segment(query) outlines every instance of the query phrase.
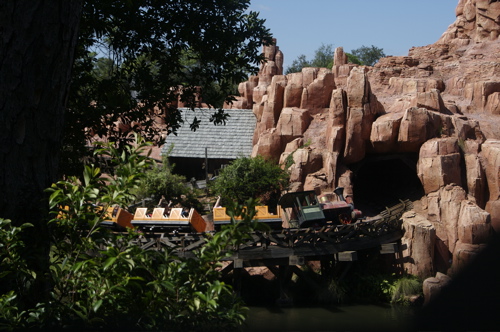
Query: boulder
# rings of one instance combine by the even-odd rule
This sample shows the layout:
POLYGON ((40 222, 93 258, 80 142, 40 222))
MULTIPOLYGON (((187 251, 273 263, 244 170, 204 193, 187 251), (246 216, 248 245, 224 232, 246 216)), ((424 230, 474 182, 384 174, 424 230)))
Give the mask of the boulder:
POLYGON ((498 233, 500 233, 500 200, 496 200, 494 201, 488 201, 485 207, 485 209, 490 215, 492 228, 498 233))
POLYGON ((303 89, 303 77, 302 72, 287 74, 287 84, 285 88, 284 97, 284 108, 296 107, 300 107, 303 89))
POLYGON ((281 112, 278 122, 276 126, 277 134, 280 136, 284 146, 289 142, 297 138, 302 136, 307 129, 311 122, 312 118, 308 111, 309 110, 294 108, 284 108, 281 112))
MULTIPOLYGON (((300 148, 291 153, 291 157, 293 160, 293 165, 289 168, 290 172, 290 182, 300 182, 304 183, 307 175, 314 173, 323 168, 323 164, 322 155, 317 153, 317 152, 308 148, 300 148)), ((326 182, 326 176, 324 176, 323 182, 327 183, 326 182)))
POLYGON ((333 190, 335 187, 336 182, 337 178, 337 165, 339 157, 339 153, 330 151, 326 152, 323 156, 323 168, 325 169, 325 173, 327 178, 326 180, 329 187, 333 190))
POLYGON ((451 278, 445 274, 441 273, 442 272, 437 272, 435 277, 430 277, 424 280, 423 285, 424 305, 435 299, 440 293, 443 287, 449 284, 451 278))
POLYGON ((331 127, 327 128, 326 144, 326 148, 328 152, 332 152, 341 153, 344 146, 345 134, 345 127, 341 126, 333 126, 335 127, 331 127))
POLYGON ((491 214, 491 223, 493 228, 498 232, 500 232, 500 176, 499 178, 500 170, 500 140, 495 140, 487 139, 481 146, 481 151, 480 155, 481 161, 481 165, 484 167, 485 171, 489 194, 489 199, 485 207, 486 211, 491 214))
POLYGON ((337 47, 335 50, 333 60, 333 65, 336 66, 344 65, 348 63, 348 59, 347 54, 344 53, 343 47, 337 47))
POLYGON ((264 105, 263 112, 260 120, 261 124, 261 130, 266 130, 275 127, 278 120, 280 116, 281 111, 283 108, 283 101, 285 88, 287 81, 285 76, 281 75, 274 75, 270 84, 267 89, 267 101, 264 105))
POLYGON ((320 109, 329 107, 332 92, 335 87, 335 82, 333 73, 327 69, 320 69, 317 74, 317 78, 303 89, 301 99, 301 104, 300 108, 309 109, 320 109))
POLYGON ((453 253, 453 260, 452 267, 449 273, 452 276, 457 274, 469 265, 470 265, 473 260, 477 257, 479 253, 485 249, 486 244, 473 244, 458 242, 453 253))
POLYGON ((351 195, 355 194, 354 193, 353 188, 353 183, 354 173, 344 165, 339 163, 338 162, 337 167, 338 175, 339 173, 338 184, 334 187, 343 187, 344 189, 344 196, 351 195))
POLYGON ((430 91, 424 92, 417 92, 415 97, 411 106, 413 107, 422 108, 432 111, 443 113, 447 110, 446 109, 439 90, 437 89, 431 89, 430 91))
MULTIPOLYGON (((405 78, 397 77, 391 77, 389 80, 388 89, 389 93, 400 95, 410 94, 415 96, 419 93, 424 93, 435 89, 439 91, 444 91, 445 86, 442 80, 436 79, 405 78)), ((420 99, 425 101, 426 95, 422 95, 420 99)), ((417 102, 419 98, 415 101, 417 102)))
POLYGON ((461 156, 459 152, 458 142, 456 138, 442 138, 438 139, 433 139, 425 142, 420 149, 419 158, 417 165, 417 174, 422 183, 424 190, 426 194, 437 191, 442 187, 453 183, 461 186, 461 170, 460 166, 461 156))
POLYGON ((439 114, 422 108, 414 108, 414 107, 406 110, 401 121, 398 137, 398 147, 401 152, 417 152, 425 141, 438 136, 442 126, 442 120, 439 114))
POLYGON ((257 79, 240 86, 241 106, 252 107, 257 120, 254 138, 254 153, 279 159, 282 165, 288 165, 292 174, 292 191, 315 187, 330 191, 337 186, 344 186, 346 194, 356 194, 353 184, 354 172, 366 156, 382 159, 397 154, 404 154, 411 163, 418 153, 417 172, 426 196, 415 202, 415 215, 406 224, 409 248, 407 267, 409 272, 422 276, 433 276, 437 271, 446 272, 453 262, 453 270, 469 259, 483 243, 491 227, 500 231, 500 107, 500 70, 498 64, 500 2, 483 0, 460 0, 456 9, 456 20, 435 44, 411 48, 406 56, 381 58, 374 67, 349 64, 343 48, 336 48, 331 71, 325 68, 304 68, 301 72, 282 76, 283 55, 276 46, 263 49, 269 61, 262 65, 257 79))
POLYGON ((490 80, 486 81, 479 81, 468 83, 466 87, 464 95, 467 100, 478 109, 485 109, 487 113, 491 114, 495 114, 496 109, 498 105, 496 102, 496 98, 499 98, 495 95, 500 91, 500 81, 492 81, 490 80), (491 100, 488 106, 488 101, 490 98, 491 95, 491 100))
POLYGON ((271 129, 266 131, 260 135, 257 142, 254 146, 252 152, 252 157, 261 156, 265 158, 273 159, 278 160, 280 156, 281 152, 281 142, 279 136, 274 134, 276 131, 275 127, 271 129))
POLYGON ((263 83, 259 81, 259 83, 253 90, 252 97, 253 95, 253 100, 255 104, 258 104, 262 102, 264 97, 267 93, 267 88, 270 82, 266 84, 263 83))
POLYGON ((308 159, 308 151, 306 150, 300 149, 291 154, 291 157, 293 162, 292 164, 288 169, 290 173, 290 182, 293 183, 301 183, 303 184, 305 176, 303 173, 303 170, 302 165, 306 163, 308 159))
POLYGON ((436 232, 434 226, 424 217, 412 211, 403 214, 403 227, 405 231, 404 235, 401 241, 403 245, 406 245, 406 249, 403 252, 405 270, 409 273, 418 276, 423 279, 434 275, 434 248, 436 240, 436 232))
POLYGON ((250 76, 248 81, 242 82, 238 84, 238 90, 239 96, 235 96, 236 100, 229 104, 224 102, 224 109, 253 109, 253 90, 258 84, 258 76, 250 76))
MULTIPOLYGON (((328 116, 326 111, 311 115, 311 121, 309 125, 303 135, 304 140, 304 144, 308 146, 315 147, 321 146, 322 148, 326 147, 327 142, 328 120, 328 116)), ((316 149, 319 151, 323 152, 324 149, 316 149)), ((308 113, 311 114, 311 112, 308 113)))
POLYGON ((300 138, 295 139, 287 144, 285 148, 284 153, 291 153, 300 148, 303 146, 303 138, 299 137, 300 138))
POLYGON ((311 67, 304 67, 302 70, 302 83, 303 87, 307 87, 309 85, 318 77, 318 73, 320 72, 321 68, 311 67))
POLYGON ((491 235, 492 228, 490 222, 490 214, 479 207, 471 201, 463 200, 461 203, 460 216, 458 222, 458 238, 460 242, 471 244, 482 244, 487 242, 491 235))
POLYGON ((348 106, 351 108, 363 108, 363 106, 369 102, 369 86, 368 79, 366 75, 366 67, 358 67, 353 69, 350 73, 347 83, 347 92, 348 106))
POLYGON ((480 158, 478 152, 474 153, 468 153, 471 149, 466 147, 472 145, 477 145, 469 140, 463 143, 465 152, 464 154, 464 158, 466 170, 466 178, 467 188, 470 200, 474 201, 478 206, 484 209, 487 200, 486 197, 486 190, 487 186, 485 173, 483 168, 481 164, 480 158))
POLYGON ((275 63, 278 69, 278 75, 283 75, 283 70, 284 56, 282 51, 278 49, 276 52, 275 57, 275 63))
POLYGON ((327 175, 325 174, 324 170, 320 170, 320 171, 313 173, 308 174, 304 182, 304 190, 317 190, 318 188, 322 191, 327 190, 329 187, 327 175))
POLYGON ((349 77, 352 70, 352 69, 357 68, 358 65, 352 64, 345 64, 343 65, 335 65, 332 67, 332 71, 334 74, 335 78, 335 82, 337 87, 346 88, 347 86, 348 77, 349 77))
POLYGON ((454 185, 449 185, 441 188, 437 191, 427 195, 428 205, 428 215, 427 219, 432 222, 436 230, 436 236, 441 240, 450 253, 454 251, 454 247, 458 239, 458 235, 457 231, 461 208, 461 202, 467 198, 466 192, 461 187, 454 185))
POLYGON ((329 105, 328 116, 329 114, 329 126, 344 126, 346 121, 347 107, 347 98, 346 91, 342 89, 337 89, 332 91, 331 98, 329 105))
POLYGON ((312 149, 308 147, 307 148, 302 149, 307 151, 308 153, 308 157, 306 162, 302 164, 302 167, 305 173, 306 174, 310 174, 315 173, 322 169, 323 167, 323 155, 316 149, 312 149))
POLYGON ((467 119, 469 118, 459 115, 452 115, 451 118, 453 130, 453 136, 458 138, 463 141, 470 140, 476 141, 476 143, 483 143, 485 140, 484 135, 477 120, 467 119))
POLYGON ((500 170, 500 140, 486 140, 481 147, 481 152, 482 164, 485 170, 489 192, 490 193, 489 200, 494 201, 500 199, 500 176, 499 178, 500 170))
POLYGON ((494 115, 500 115, 500 92, 492 92, 487 98, 485 109, 486 113, 488 113, 494 115))
POLYGON ((399 130, 403 115, 402 113, 389 113, 379 117, 373 122, 370 136, 370 140, 373 152, 378 153, 388 153, 397 150, 397 143, 399 130))
POLYGON ((354 108, 348 107, 347 119, 345 144, 344 153, 344 161, 348 164, 354 163, 362 160, 365 156, 366 151, 366 147, 365 140, 361 134, 363 130, 364 116, 364 112, 363 108, 354 108))

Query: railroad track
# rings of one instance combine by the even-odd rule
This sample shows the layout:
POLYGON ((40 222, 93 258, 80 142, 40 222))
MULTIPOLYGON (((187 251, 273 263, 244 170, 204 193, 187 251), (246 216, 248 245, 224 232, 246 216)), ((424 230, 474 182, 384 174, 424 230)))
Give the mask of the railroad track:
MULTIPOLYGON (((277 250, 277 248, 298 250, 302 247, 323 247, 348 248, 365 247, 369 245, 374 245, 402 234, 402 223, 401 218, 404 213, 413 207, 411 200, 401 200, 399 204, 389 207, 376 216, 352 224, 340 225, 328 224, 319 228, 294 228, 250 233, 247 241, 234 250, 238 251, 253 250, 277 250)), ((194 251, 198 250, 205 244, 211 233, 189 233, 172 235, 163 233, 145 233, 136 243, 144 249, 162 250, 169 249, 174 251, 181 256, 194 256, 194 251)))

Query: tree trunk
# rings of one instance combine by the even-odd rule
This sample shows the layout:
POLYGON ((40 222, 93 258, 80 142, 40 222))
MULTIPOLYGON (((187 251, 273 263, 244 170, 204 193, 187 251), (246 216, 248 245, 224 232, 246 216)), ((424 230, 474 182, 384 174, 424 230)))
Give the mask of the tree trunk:
POLYGON ((34 224, 33 235, 26 244, 38 257, 32 257, 33 268, 39 271, 41 266, 46 265, 47 245, 46 218, 47 202, 44 198, 44 189, 48 187, 56 180, 58 159, 64 120, 64 108, 69 88, 71 67, 72 67, 83 0, 1 0, 0 7, 0 186, 0 218, 11 219, 15 226, 28 222, 34 224))

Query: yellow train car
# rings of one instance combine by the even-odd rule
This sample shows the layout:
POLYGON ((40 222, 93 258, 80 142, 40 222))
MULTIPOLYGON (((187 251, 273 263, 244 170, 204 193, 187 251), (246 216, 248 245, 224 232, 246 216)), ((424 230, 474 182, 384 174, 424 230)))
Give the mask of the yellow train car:
MULTIPOLYGON (((277 229, 282 228, 282 224, 283 222, 281 214, 281 209, 278 205, 276 209, 276 214, 269 212, 268 206, 255 206, 256 212, 255 219, 259 221, 267 224, 273 229, 277 229)), ((225 224, 229 224, 231 219, 229 215, 227 215, 225 207, 215 207, 213 210, 213 216, 214 226, 217 230, 220 227, 225 224)), ((242 220, 239 216, 234 219, 238 220, 242 220)))
POLYGON ((148 208, 137 208, 131 222, 134 227, 136 227, 152 231, 181 230, 189 230, 200 233, 207 231, 207 225, 202 216, 193 208, 189 209, 189 210, 181 208, 172 208, 167 212, 165 208, 155 208, 151 214, 147 213, 148 208))

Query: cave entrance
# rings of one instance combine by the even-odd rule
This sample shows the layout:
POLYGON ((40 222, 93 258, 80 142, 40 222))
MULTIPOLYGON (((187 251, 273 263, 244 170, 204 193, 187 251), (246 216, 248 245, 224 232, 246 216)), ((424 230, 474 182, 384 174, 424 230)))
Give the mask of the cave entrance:
POLYGON ((409 199, 413 201, 420 199, 424 194, 422 185, 417 175, 416 166, 418 159, 418 154, 392 154, 390 155, 369 155, 360 162, 352 165, 350 167, 354 174, 353 189, 356 208, 361 210, 365 216, 371 216, 379 213, 387 207, 398 204, 400 199, 402 200, 409 199))

